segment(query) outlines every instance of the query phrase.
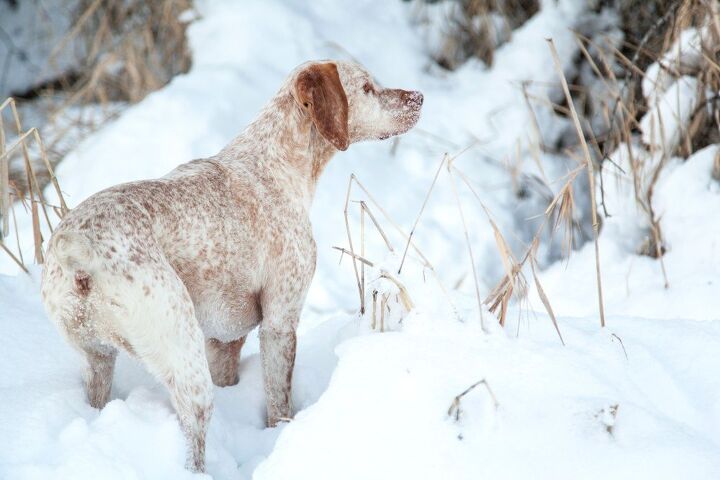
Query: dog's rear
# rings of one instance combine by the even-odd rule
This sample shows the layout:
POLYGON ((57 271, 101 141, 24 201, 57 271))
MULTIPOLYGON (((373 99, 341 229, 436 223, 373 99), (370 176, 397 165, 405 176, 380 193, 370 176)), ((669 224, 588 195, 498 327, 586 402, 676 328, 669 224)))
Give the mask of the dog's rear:
MULTIPOLYGON (((99 233, 94 232, 91 225, 80 223, 83 213, 73 211, 67 221, 62 223, 54 234, 48 248, 42 284, 42 296, 49 314, 69 343, 84 353, 87 363, 85 378, 89 404, 101 409, 109 400, 117 351, 121 348, 141 359, 151 373, 168 388, 182 428, 188 439, 190 451, 188 457, 194 470, 202 470, 204 466, 204 438, 212 407, 212 384, 206 360, 203 335, 195 320, 193 304, 185 287, 159 250, 151 244, 133 245, 135 239, 111 238, 113 229, 104 229, 99 233), (133 253, 142 247, 145 254, 142 258, 136 258, 133 253)), ((111 214, 106 212, 105 222, 112 222, 111 214)))

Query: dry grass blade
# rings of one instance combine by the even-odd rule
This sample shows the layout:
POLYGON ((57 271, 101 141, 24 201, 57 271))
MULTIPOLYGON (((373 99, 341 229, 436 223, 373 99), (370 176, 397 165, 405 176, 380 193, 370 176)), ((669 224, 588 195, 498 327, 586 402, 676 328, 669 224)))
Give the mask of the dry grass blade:
POLYGON ((43 239, 40 216, 41 212, 49 231, 53 232, 53 223, 48 212, 48 207, 53 210, 61 219, 67 209, 61 190, 50 165, 41 136, 35 127, 24 132, 14 98, 8 98, 0 106, 0 215, 2 215, 2 227, 0 231, 0 243, 9 234, 10 226, 10 216, 12 216, 17 246, 17 254, 13 253, 6 245, 2 245, 3 249, 22 270, 27 272, 24 262, 13 202, 13 196, 30 211, 33 233, 34 255, 36 263, 42 264, 44 260, 42 243, 43 239), (34 140, 37 148, 37 153, 50 173, 52 180, 60 201, 60 207, 51 206, 45 201, 41 185, 35 171, 28 146, 28 139, 34 140), (22 192, 18 192, 18 187, 17 183, 12 182, 9 176, 9 155, 18 149, 21 151, 24 166, 26 199, 22 192), (17 136, 15 143, 8 148, 6 142, 5 126, 2 115, 6 108, 10 110, 17 136), (14 195, 10 190, 12 186, 15 191, 14 195))
POLYGON ((69 33, 56 45, 49 56, 51 64, 54 64, 56 58, 61 51, 76 37, 83 27, 95 12, 102 2, 102 0, 94 0, 86 10, 81 15, 76 21, 69 33))
POLYGON ((425 208, 429 198, 437 181, 439 175, 443 166, 447 160, 448 156, 446 153, 439 165, 432 182, 425 197, 420 210, 415 220, 412 228, 409 234, 407 242, 405 247, 400 265, 397 273, 400 274, 413 236, 421 216, 425 208))
POLYGON ((25 266, 21 260, 12 253, 3 242, 0 241, 0 248, 2 248, 19 267, 27 274, 29 273, 28 269, 25 266))
MULTIPOLYGON (((353 173, 350 179, 351 184, 353 181, 363 192, 368 198, 375 208, 377 208, 383 216, 403 238, 408 239, 409 235, 405 233, 379 203, 374 198, 365 187, 357 178, 353 173)), ((415 244, 414 242, 410 241, 410 245, 423 262, 424 266, 434 272, 434 268, 419 248, 415 244)))
POLYGON ((553 310, 546 294, 542 287, 536 272, 536 268, 534 259, 530 259, 530 264, 536 288, 539 296, 547 312, 550 317, 557 332, 561 342, 564 347, 565 344, 561 333, 553 310))
POLYGON ((575 205, 573 193, 573 183, 578 174, 586 167, 581 166, 570 172, 568 179, 553 200, 548 206, 545 212, 546 218, 556 217, 553 226, 553 231, 557 231, 560 226, 563 225, 563 238, 562 247, 568 259, 573 246, 573 235, 576 224, 575 219, 575 205))
POLYGON ((605 326, 604 304, 603 299, 599 252, 599 227, 595 195, 595 186, 593 166, 592 160, 588 146, 569 90, 567 81, 561 66, 558 54, 552 39, 547 39, 552 54, 556 70, 560 78, 563 89, 572 117, 575 128, 585 156, 591 201, 591 209, 595 251, 596 271, 596 275, 600 321, 602 327, 605 326))
MULTIPOLYGON (((14 100, 11 98, 9 104, 13 117, 17 134, 19 138, 18 142, 20 143, 24 161, 27 181, 27 188, 30 199, 30 205, 32 218, 34 245, 34 252, 36 263, 41 264, 44 262, 42 247, 42 238, 38 208, 34 198, 35 192, 33 183, 37 184, 30 159, 29 151, 25 142, 25 138, 32 133, 30 131, 23 133, 19 115, 14 100)), ((43 207, 48 224, 50 223, 41 198, 40 203, 43 207)))
POLYGON ((493 402, 493 405, 496 410, 499 406, 499 403, 488 383, 484 378, 479 381, 474 383, 454 398, 447 412, 448 417, 454 418, 455 421, 459 421, 462 412, 460 407, 462 398, 480 385, 484 385, 493 402))
POLYGON ((23 256, 21 246, 19 234, 17 223, 17 218, 15 213, 15 209, 11 207, 10 211, 12 216, 13 223, 13 227, 15 234, 16 245, 20 262, 24 266, 25 262, 23 256))
POLYGON ((344 248, 336 246, 333 246, 332 248, 339 251, 344 255, 346 255, 350 256, 354 258, 363 264, 368 266, 370 267, 374 267, 374 263, 367 259, 359 255, 353 253, 344 248))
POLYGON ((365 309, 363 291, 358 270, 355 251, 354 250, 348 215, 348 209, 350 196, 354 174, 350 178, 348 186, 344 208, 344 215, 347 237, 350 249, 352 262, 357 284, 358 291, 360 299, 360 313, 364 314, 365 309))
POLYGON ((471 244, 466 222, 459 195, 452 172, 453 167, 451 162, 447 162, 448 173, 453 192, 456 200, 457 206, 463 226, 466 243, 471 264, 475 289, 476 298, 478 309, 481 328, 485 331, 484 316, 482 309, 482 302, 480 292, 478 276, 471 244))
POLYGON ((372 212, 364 201, 360 201, 361 208, 369 217, 373 223, 376 229, 381 236, 390 252, 394 252, 394 249, 388 238, 386 234, 375 217, 372 212))
POLYGON ((562 343, 565 344, 559 329, 553 310, 536 273, 536 261, 535 256, 540 240, 540 236, 549 220, 557 213, 556 225, 560 218, 569 225, 566 229, 571 229, 573 224, 572 215, 572 195, 568 200, 568 192, 572 192, 570 186, 579 173, 583 171, 584 166, 578 167, 567 174, 565 183, 546 209, 543 221, 537 231, 530 246, 520 262, 516 260, 509 246, 492 216, 467 177, 462 171, 453 165, 453 169, 473 194, 485 213, 493 230, 497 246, 500 253, 506 273, 503 278, 490 293, 484 301, 491 312, 497 313, 500 324, 505 325, 510 300, 515 293, 518 298, 523 298, 527 291, 527 281, 522 272, 523 267, 527 261, 530 261, 535 285, 539 296, 554 325, 562 343))
MULTIPOLYGON (((410 245, 421 260, 424 268, 428 269, 437 283, 451 308, 456 319, 460 319, 457 309, 448 292, 438 275, 434 267, 418 247, 410 240, 410 245)), ((374 207, 378 209, 385 219, 396 231, 403 238, 408 239, 409 237, 376 200, 353 173, 350 178, 350 184, 355 183, 367 197, 374 207)), ((371 217, 377 225, 372 214, 371 217)))
MULTIPOLYGON (((360 212, 361 244, 361 251, 360 253, 363 258, 365 255, 365 210, 360 203, 360 212)), ((361 296, 365 299, 365 263, 361 262, 361 296)))
MULTIPOLYGON (((470 182, 463 172, 453 165, 448 164, 448 168, 452 168, 459 176, 472 193, 483 209, 493 230, 496 243, 502 259, 506 274, 501 281, 490 293, 483 303, 487 304, 491 312, 495 313, 499 307, 498 319, 501 326, 505 325, 508 304, 514 292, 518 292, 520 295, 527 291, 527 285, 522 274, 522 263, 527 259, 529 251, 519 265, 516 261, 511 250, 489 212, 470 182)), ((454 181, 451 174, 451 179, 454 188, 454 181)), ((476 280, 476 294, 478 292, 476 280)))
POLYGON ((389 294, 387 293, 383 293, 381 298, 380 309, 380 331, 384 333, 385 327, 385 312, 387 305, 388 300, 389 298, 389 294))
POLYGON ((507 309, 509 302, 514 292, 514 284, 516 280, 515 276, 509 278, 506 274, 499 283, 490 293, 486 298, 484 303, 488 305, 488 309, 492 312, 497 314, 500 326, 505 326, 508 311, 507 309))
POLYGON ((394 277, 388 272, 383 270, 380 276, 392 282, 398 288, 400 301, 402 302, 403 306, 407 312, 411 311, 414 307, 414 305, 407 289, 401 282, 394 277))
POLYGON ((611 336, 619 341, 626 359, 627 360, 629 360, 626 349, 622 340, 617 334, 613 333, 612 332, 611 336))
POLYGON ((64 195, 63 195, 53 169, 48 159, 44 144, 37 129, 33 128, 34 136, 36 143, 38 146, 41 158, 43 161, 50 177, 51 182, 57 194, 60 204, 61 219, 69 210, 64 199, 64 195))

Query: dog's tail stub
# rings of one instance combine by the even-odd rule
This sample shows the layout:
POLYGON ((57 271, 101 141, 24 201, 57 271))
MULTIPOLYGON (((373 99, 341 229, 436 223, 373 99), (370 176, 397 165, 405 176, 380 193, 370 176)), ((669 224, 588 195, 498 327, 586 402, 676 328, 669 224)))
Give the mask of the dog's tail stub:
POLYGON ((52 240, 51 248, 56 259, 63 270, 68 274, 73 276, 76 290, 79 294, 87 295, 90 291, 92 267, 95 262, 95 253, 88 238, 81 233, 75 232, 61 231, 54 234, 52 240))

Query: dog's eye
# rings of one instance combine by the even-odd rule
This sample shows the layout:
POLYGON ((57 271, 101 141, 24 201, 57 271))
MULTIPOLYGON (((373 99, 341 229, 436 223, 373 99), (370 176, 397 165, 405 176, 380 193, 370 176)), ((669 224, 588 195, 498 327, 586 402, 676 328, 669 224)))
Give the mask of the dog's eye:
POLYGON ((372 90, 373 92, 373 86, 368 82, 366 82, 363 87, 363 90, 366 94, 371 92, 372 90))

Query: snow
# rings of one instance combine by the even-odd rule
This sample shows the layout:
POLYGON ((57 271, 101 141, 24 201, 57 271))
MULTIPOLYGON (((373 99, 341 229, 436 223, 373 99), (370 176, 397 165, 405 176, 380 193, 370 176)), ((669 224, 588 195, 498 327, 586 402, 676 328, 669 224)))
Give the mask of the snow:
MULTIPOLYGON (((596 15, 585 1, 549 0, 496 51, 492 68, 472 60, 451 74, 429 64, 428 41, 414 19, 416 5, 398 1, 308 2, 205 0, 186 13, 194 66, 78 145, 61 163, 56 173, 70 207, 102 188, 124 181, 160 176, 184 161, 216 153, 251 120, 293 67, 311 58, 353 58, 363 63, 382 85, 422 90, 426 100, 418 127, 398 140, 358 144, 335 156, 318 184, 311 218, 318 246, 318 268, 301 321, 293 391, 296 418, 272 430, 264 427, 264 399, 256 336, 243 349, 239 385, 217 389, 207 448, 208 474, 192 474, 184 469, 185 443, 165 390, 127 356, 120 357, 110 402, 101 412, 88 407, 81 382, 82 362, 49 323, 40 304, 37 266, 26 277, 3 255, 0 260, 0 479, 173 478, 257 479, 552 478, 714 478, 720 476, 720 360, 720 297, 715 293, 720 260, 720 227, 709 221, 720 208, 720 193, 710 174, 717 147, 710 146, 687 159, 668 158, 656 185, 654 201, 669 251, 664 258, 670 285, 666 290, 658 261, 636 254, 644 234, 642 218, 633 201, 626 148, 650 158, 643 145, 620 146, 611 158, 623 169, 603 169, 610 218, 605 218, 599 242, 608 327, 599 328, 593 244, 580 245, 569 261, 558 262, 559 244, 546 244, 540 280, 554 308, 566 347, 559 339, 533 288, 528 311, 512 307, 504 330, 489 311, 482 312, 487 333, 480 326, 467 247, 450 180, 444 167, 412 238, 437 273, 437 277, 412 248, 400 275, 396 274, 406 242, 376 205, 355 184, 350 199, 365 200, 385 231, 395 251, 390 254, 368 220, 367 268, 366 315, 358 315, 358 293, 348 256, 339 264, 334 246, 348 247, 342 208, 352 172, 402 230, 410 231, 444 153, 456 154, 471 145, 453 164, 467 176, 518 256, 530 240, 546 205, 535 191, 520 199, 512 190, 532 183, 533 176, 547 178, 554 196, 573 163, 558 155, 536 151, 537 134, 521 88, 526 82, 544 144, 561 144, 573 127, 552 115, 546 100, 562 98, 545 38, 553 38, 569 78, 578 48, 571 30, 611 31, 615 17, 606 10, 596 15), (382 325, 371 315, 372 291, 388 301, 382 325), (459 418, 447 413, 457 394, 485 379, 459 400, 459 418), (408 309, 397 283, 382 277, 383 271, 404 286, 413 308, 408 309), (515 167, 524 174, 518 180, 507 172, 515 167)), ((484 297, 504 274, 493 232, 477 200, 455 174, 484 297)), ((684 123, 698 96, 691 76, 667 83, 657 104, 667 142, 684 123)), ((360 245, 358 207, 350 204, 354 248, 360 245)), ((584 216, 589 209, 580 174, 575 198, 584 216)), ((31 245, 28 219, 20 216, 20 234, 31 245)), ((660 142, 658 125, 654 135, 647 143, 660 142)))

